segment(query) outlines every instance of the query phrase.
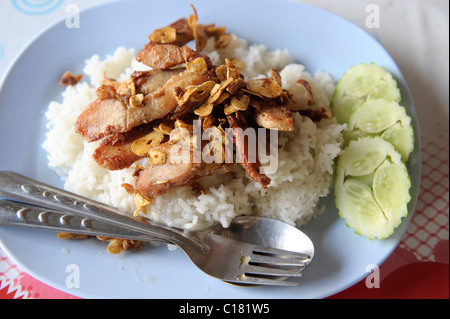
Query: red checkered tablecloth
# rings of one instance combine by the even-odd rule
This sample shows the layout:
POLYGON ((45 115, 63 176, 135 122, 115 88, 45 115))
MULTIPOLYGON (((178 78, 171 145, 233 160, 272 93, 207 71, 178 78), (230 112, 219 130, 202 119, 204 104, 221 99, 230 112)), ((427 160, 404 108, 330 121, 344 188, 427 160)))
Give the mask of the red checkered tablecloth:
POLYGON ((0 248, 0 299, 77 299, 77 297, 67 294, 51 287, 41 282, 24 272, 8 257, 4 253, 0 248))

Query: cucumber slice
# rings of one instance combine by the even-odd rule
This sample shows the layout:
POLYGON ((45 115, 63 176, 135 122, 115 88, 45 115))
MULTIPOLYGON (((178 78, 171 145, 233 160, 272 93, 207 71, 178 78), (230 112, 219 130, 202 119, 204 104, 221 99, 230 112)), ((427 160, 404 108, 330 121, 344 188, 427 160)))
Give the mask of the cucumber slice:
POLYGON ((380 239, 388 237, 393 232, 393 227, 374 198, 372 190, 369 185, 359 180, 352 178, 348 178, 344 183, 340 192, 340 196, 336 198, 336 203, 341 218, 345 219, 347 226, 353 228, 356 233, 362 236, 367 236, 368 239, 373 239, 376 237, 380 239))
POLYGON ((343 133, 344 142, 343 144, 343 148, 347 147, 349 143, 353 140, 357 140, 364 137, 372 137, 379 136, 379 134, 373 134, 364 132, 358 129, 355 129, 351 131, 349 130, 345 130, 343 133))
POLYGON ((349 68, 339 81, 334 94, 331 107, 334 115, 340 123, 347 123, 351 115, 360 105, 369 100, 382 98, 386 100, 400 102, 401 96, 397 82, 390 73, 386 71, 384 67, 379 66, 374 63, 366 64, 362 64, 349 68))
POLYGON ((403 162, 407 162, 411 153, 414 149, 414 134, 413 129, 410 125, 406 126, 401 125, 401 123, 396 123, 396 124, 382 133, 381 137, 392 144, 401 155, 403 162))
POLYGON ((355 109, 359 108, 359 102, 353 97, 346 94, 342 91, 338 90, 338 86, 337 86, 334 97, 333 97, 331 105, 331 109, 334 116, 340 124, 345 124, 348 120, 355 109))
POLYGON ((395 228, 401 223, 401 219, 407 215, 407 205, 411 198, 409 192, 411 186, 411 182, 409 178, 407 169, 404 163, 393 163, 387 159, 376 171, 373 178, 373 192, 374 196, 384 213, 386 217, 395 228))
POLYGON ((375 171, 367 175, 365 175, 354 177, 352 175, 352 178, 356 179, 364 183, 365 183, 371 187, 372 187, 375 171))
POLYGON ((395 162, 402 160, 400 155, 391 144, 380 137, 376 136, 377 137, 364 137, 354 141, 351 141, 345 149, 343 154, 339 157, 338 163, 344 170, 346 175, 359 176, 367 175, 375 171, 384 161, 388 156, 395 162))
POLYGON ((383 99, 376 99, 367 101, 354 111, 349 120, 349 128, 352 132, 355 128, 367 133, 380 133, 391 127, 396 123, 400 121, 405 126, 409 126, 411 121, 411 120, 407 114, 405 108, 396 102, 383 99))

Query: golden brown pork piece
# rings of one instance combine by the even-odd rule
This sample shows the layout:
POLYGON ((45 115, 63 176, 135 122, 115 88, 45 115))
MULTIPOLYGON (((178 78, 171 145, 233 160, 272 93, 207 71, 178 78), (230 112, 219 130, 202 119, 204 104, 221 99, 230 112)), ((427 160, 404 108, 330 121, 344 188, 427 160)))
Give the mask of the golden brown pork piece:
POLYGON ((259 126, 269 129, 276 129, 280 131, 288 131, 290 132, 294 130, 294 123, 291 111, 286 107, 274 107, 263 106, 259 110, 255 110, 255 120, 259 126))
POLYGON ((97 147, 93 153, 93 157, 99 166, 111 170, 120 170, 128 167, 143 157, 136 154, 132 151, 132 145, 135 140, 140 138, 151 132, 153 129, 154 125, 150 124, 146 124, 137 127, 126 133, 120 133, 107 137, 101 141, 101 144, 97 147))
POLYGON ((154 42, 150 42, 141 50, 140 50, 136 56, 136 60, 154 69, 165 70, 179 65, 193 60, 199 57, 203 57, 207 63, 209 69, 213 66, 209 58, 205 55, 191 49, 187 46, 182 46, 182 47, 172 44, 163 44, 154 42))
POLYGON ((161 157, 164 159, 162 164, 154 165, 150 165, 146 167, 138 167, 134 173, 135 181, 135 188, 144 198, 152 198, 158 195, 161 195, 174 188, 190 185, 197 181, 202 177, 230 173, 233 169, 234 163, 217 163, 207 164, 203 161, 196 163, 193 159, 192 147, 189 152, 183 151, 184 149, 180 147, 178 148, 176 144, 165 143, 156 146, 152 148, 152 152, 162 152, 161 157))
POLYGON ((160 89, 166 84, 169 79, 183 71, 184 71, 184 68, 174 68, 176 69, 164 70, 135 71, 130 77, 134 83, 136 90, 136 94, 140 93, 146 95, 150 93, 155 92, 160 89))
POLYGON ((190 86, 200 85, 205 82, 217 80, 215 74, 209 71, 203 74, 198 74, 184 70, 176 70, 164 71, 148 77, 147 81, 155 81, 159 83, 165 82, 161 78, 167 79, 167 72, 172 75, 163 86, 144 95, 140 104, 136 105, 132 105, 132 97, 143 96, 137 92, 145 92, 142 87, 148 83, 136 86, 136 95, 129 96, 119 94, 114 87, 101 88, 98 92, 99 98, 94 101, 81 113, 76 122, 75 127, 75 131, 83 136, 86 141, 91 142, 114 134, 127 132, 137 126, 160 119, 174 111, 177 107, 178 103, 173 93, 174 89, 184 89, 190 86), (156 81, 153 77, 157 77, 156 81), (174 76, 172 72, 176 73, 174 76))

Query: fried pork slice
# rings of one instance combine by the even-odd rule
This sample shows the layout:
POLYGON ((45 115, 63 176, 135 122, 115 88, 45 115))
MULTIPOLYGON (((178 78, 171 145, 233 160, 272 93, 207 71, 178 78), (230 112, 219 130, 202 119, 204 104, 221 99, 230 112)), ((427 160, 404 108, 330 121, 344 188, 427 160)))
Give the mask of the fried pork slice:
POLYGON ((176 69, 164 70, 135 71, 130 77, 133 81, 135 85, 136 90, 136 94, 142 94, 146 95, 150 93, 155 92, 160 89, 174 76, 185 70, 184 68, 174 68, 176 69))
MULTIPOLYGON (((177 101, 173 94, 173 89, 178 88, 184 89, 189 86, 195 85, 199 85, 207 81, 215 80, 215 75, 209 71, 203 74, 198 74, 184 70, 174 75, 160 88, 145 94, 142 104, 136 107, 128 104, 127 96, 122 96, 118 94, 112 86, 107 89, 112 92, 107 94, 101 93, 99 98, 94 101, 81 113, 76 122, 75 127, 75 131, 81 135, 86 141, 91 142, 118 133, 123 133, 128 132, 135 127, 164 117, 174 111, 178 105, 177 101)), ((138 86, 135 92, 146 92, 138 86)))
POLYGON ((144 136, 153 130, 154 125, 146 124, 137 127, 126 133, 117 133, 102 140, 101 143, 93 153, 93 157, 99 166, 111 170, 119 170, 127 168, 143 157, 135 154, 131 147, 134 141, 144 136))
POLYGON ((237 119, 235 114, 227 115, 227 120, 229 124, 233 131, 234 141, 236 148, 241 164, 245 170, 248 176, 257 182, 265 189, 270 185, 271 179, 264 174, 260 172, 261 165, 256 155, 255 161, 250 160, 248 152, 249 149, 244 135, 244 129, 237 119))
POLYGON ((272 107, 264 106, 259 109, 255 111, 255 120, 259 126, 269 129, 276 129, 280 131, 287 131, 292 132, 294 129, 294 123, 291 111, 286 107, 272 107))
POLYGON ((276 129, 280 131, 294 131, 293 119, 291 111, 295 105, 292 95, 287 91, 282 89, 282 80, 278 71, 271 69, 271 77, 267 78, 260 78, 247 81, 246 88, 251 95, 250 105, 254 107, 254 119, 259 126, 269 129, 276 129))
POLYGON ((140 50, 136 56, 136 60, 149 66, 153 69, 165 70, 179 65, 193 60, 199 57, 203 57, 207 63, 209 69, 213 66, 209 58, 205 55, 189 48, 188 46, 180 46, 172 44, 163 44, 154 42, 150 42, 141 50, 140 50))
POLYGON ((125 130, 126 123, 123 118, 127 112, 127 107, 120 99, 112 98, 106 99, 98 99, 94 101, 81 113, 76 122, 75 127, 75 131, 81 135, 87 142, 91 142, 113 134, 125 130))
POLYGON ((158 195, 162 195, 170 190, 178 187, 190 185, 197 181, 203 177, 229 173, 233 170, 234 164, 223 163, 213 164, 207 164, 203 162, 197 163, 193 162, 193 152, 186 152, 181 148, 176 148, 175 144, 164 143, 152 148, 152 152, 160 152, 164 153, 165 161, 163 164, 137 168, 134 174, 135 180, 135 188, 144 198, 152 198, 158 195))

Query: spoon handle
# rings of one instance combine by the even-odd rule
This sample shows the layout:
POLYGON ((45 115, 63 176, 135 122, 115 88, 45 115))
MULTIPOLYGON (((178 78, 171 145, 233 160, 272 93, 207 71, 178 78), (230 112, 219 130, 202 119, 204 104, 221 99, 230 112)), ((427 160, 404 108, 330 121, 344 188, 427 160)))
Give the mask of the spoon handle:
POLYGON ((182 245, 188 242, 193 246, 206 252, 209 248, 196 237, 191 235, 184 231, 166 226, 147 219, 143 220, 138 220, 128 215, 128 213, 96 201, 66 191, 43 183, 13 172, 7 171, 0 171, 0 196, 4 196, 10 199, 21 201, 54 210, 66 212, 75 215, 109 224, 120 228, 124 228, 150 236, 155 236, 164 240, 178 245, 182 245))
POLYGON ((150 241, 156 243, 172 243, 165 240, 138 232, 133 231, 129 229, 115 226, 110 224, 84 217, 63 212, 52 210, 37 206, 25 203, 6 200, 0 200, 0 225, 57 231, 94 236, 102 236, 112 238, 130 239, 144 241, 150 241))

